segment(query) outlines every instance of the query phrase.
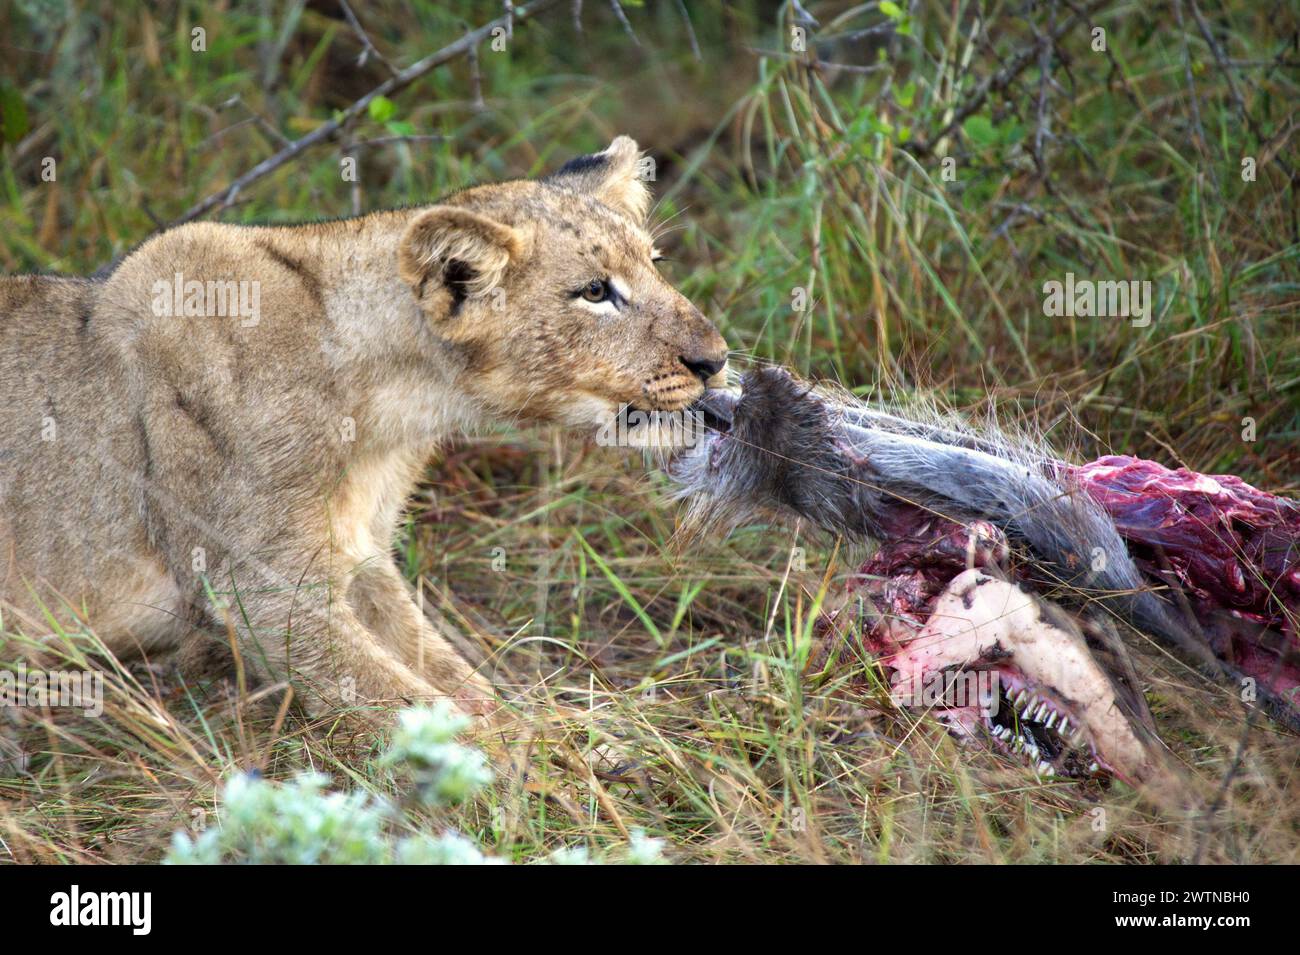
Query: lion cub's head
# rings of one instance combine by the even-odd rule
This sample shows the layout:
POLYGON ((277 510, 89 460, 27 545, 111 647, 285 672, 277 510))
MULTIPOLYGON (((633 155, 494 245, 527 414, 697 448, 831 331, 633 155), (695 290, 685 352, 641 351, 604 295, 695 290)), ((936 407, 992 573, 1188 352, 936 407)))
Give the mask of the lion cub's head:
POLYGON ((726 343, 710 322, 657 272, 657 253, 645 225, 650 195, 637 175, 639 151, 632 139, 618 136, 605 151, 575 159, 547 178, 470 188, 417 215, 403 236, 398 250, 400 275, 409 283, 436 333, 462 355, 464 368, 460 383, 489 413, 501 417, 550 422, 581 428, 608 425, 621 411, 670 412, 682 410, 725 377, 726 343))

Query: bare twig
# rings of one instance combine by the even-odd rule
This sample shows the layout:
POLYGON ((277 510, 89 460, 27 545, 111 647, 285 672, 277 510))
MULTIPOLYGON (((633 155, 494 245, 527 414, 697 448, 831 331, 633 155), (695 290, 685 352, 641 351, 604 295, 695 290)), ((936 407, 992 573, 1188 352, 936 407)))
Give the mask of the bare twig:
POLYGON ((349 152, 360 148, 385 146, 389 145, 445 141, 446 137, 439 134, 414 134, 410 135, 396 135, 360 140, 350 143, 348 147, 349 152))
MULTIPOLYGON (((1214 36, 1195 0, 1189 0, 1190 9, 1201 33, 1226 81, 1238 115, 1255 137, 1258 144, 1265 145, 1270 139, 1260 128, 1251 114, 1229 67, 1225 51, 1214 36)), ((1272 158, 1293 182, 1297 179, 1296 171, 1277 154, 1272 158)))
MULTIPOLYGON (((1108 85, 1113 78, 1117 76, 1121 87, 1129 101, 1136 110, 1141 110, 1142 107, 1124 71, 1109 44, 1105 44, 1103 52, 1111 66, 1107 78, 1108 85)), ((1077 6, 1070 0, 1065 0, 1067 7, 1075 13, 1079 13, 1077 6)))
POLYGON ((386 58, 376 48, 346 0, 339 0, 339 5, 355 34, 363 45, 363 50, 358 59, 358 66, 364 66, 368 58, 372 56, 387 68, 391 75, 397 76, 400 71, 386 58))
MULTIPOLYGON (((955 111, 942 128, 925 140, 918 140, 903 146, 917 158, 931 154, 934 144, 941 141, 981 108, 990 94, 999 92, 1010 86, 1025 70, 1038 61, 1041 52, 1038 42, 1018 52, 1008 60, 1003 68, 980 83, 967 100, 955 111)), ((1059 26, 1049 32, 1048 36, 1052 44, 1056 43, 1082 21, 1088 20, 1106 5, 1109 0, 1095 0, 1080 11, 1076 11, 1059 26)))
POLYGON ((288 145, 290 141, 270 120, 237 94, 217 106, 216 110, 207 110, 215 116, 217 112, 233 108, 237 106, 242 108, 249 114, 248 119, 236 122, 211 134, 200 145, 212 141, 219 141, 225 134, 250 122, 254 123, 268 135, 282 145, 288 145))
POLYGON ((1183 21, 1183 0, 1174 0, 1174 16, 1178 18, 1178 30, 1183 36, 1183 76, 1187 83, 1187 94, 1192 97, 1192 140, 1209 170, 1210 183, 1217 195, 1222 196, 1223 192, 1218 184, 1218 176, 1214 171, 1214 165, 1210 158, 1210 147, 1209 140, 1205 138, 1205 128, 1201 123, 1201 97, 1196 91, 1196 79, 1192 74, 1192 52, 1187 43, 1187 25, 1183 21))
POLYGON ((849 43, 875 36, 882 36, 891 37, 897 33, 897 25, 892 21, 843 33, 818 34, 819 41, 825 43, 849 43))
MULTIPOLYGON (((1040 178, 1045 179, 1049 176, 1043 151, 1046 140, 1050 138, 1051 113, 1048 107, 1052 80, 1053 42, 1045 35, 1034 31, 1040 42, 1039 65, 1040 74, 1038 87, 1036 126, 1034 137, 1033 157, 1040 178)), ((1056 18, 1056 7, 1052 6, 1049 15, 1048 34, 1054 29, 1056 18)))
MULTIPOLYGON (((196 148, 200 149, 215 143, 220 143, 225 136, 241 128, 252 125, 258 125, 258 118, 250 116, 236 121, 215 131, 199 141, 196 148)), ((277 132, 277 138, 284 140, 283 136, 277 132)))
POLYGON ((472 108, 477 111, 486 110, 486 105, 482 91, 482 78, 477 47, 471 47, 467 53, 471 82, 471 98, 472 108))
POLYGON ((781 50, 770 50, 746 46, 744 50, 758 56, 806 62, 809 67, 822 71, 836 70, 858 74, 869 74, 894 69, 891 64, 885 63, 865 65, 847 64, 820 59, 809 59, 805 54, 793 53, 781 50))
POLYGON ((691 50, 695 59, 699 61, 703 59, 696 35, 687 9, 684 0, 677 0, 677 7, 685 25, 691 50))
POLYGON ((237 178, 227 187, 210 195, 187 210, 182 216, 170 223, 169 227, 189 222, 215 210, 224 209, 236 200, 242 190, 300 156, 311 147, 336 137, 346 124, 364 112, 376 98, 398 92, 438 67, 466 53, 491 35, 492 30, 502 27, 510 28, 513 21, 530 19, 556 4, 559 0, 535 0, 525 7, 512 8, 504 15, 466 34, 458 40, 429 55, 390 78, 353 103, 338 115, 261 162, 237 178))
POLYGON ((791 6, 795 20, 809 26, 817 27, 821 24, 806 10, 798 0, 791 0, 791 6))
POLYGON ((620 4, 619 0, 610 0, 610 5, 623 27, 635 46, 640 47, 641 43, 637 35, 620 4))

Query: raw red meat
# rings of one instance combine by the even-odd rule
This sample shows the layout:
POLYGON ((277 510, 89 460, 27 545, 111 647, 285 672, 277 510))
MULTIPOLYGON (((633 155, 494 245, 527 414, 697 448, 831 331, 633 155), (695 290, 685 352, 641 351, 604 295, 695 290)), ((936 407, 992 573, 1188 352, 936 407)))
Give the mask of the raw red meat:
POLYGON ((1298 705, 1295 691, 1300 682, 1300 505, 1264 492, 1231 475, 1205 475, 1182 468, 1173 471, 1154 462, 1127 456, 1107 456, 1085 465, 1065 468, 1069 478, 1077 483, 1109 513, 1143 572, 1183 590, 1216 653, 1298 705))

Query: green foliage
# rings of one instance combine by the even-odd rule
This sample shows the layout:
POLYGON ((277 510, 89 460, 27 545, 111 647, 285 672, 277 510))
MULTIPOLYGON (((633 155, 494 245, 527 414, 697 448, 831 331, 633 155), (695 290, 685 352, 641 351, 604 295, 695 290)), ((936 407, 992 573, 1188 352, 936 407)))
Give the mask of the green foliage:
POLYGON ((304 774, 284 783, 270 782, 255 776, 238 774, 228 780, 220 793, 218 824, 193 838, 177 832, 167 861, 173 864, 213 864, 237 862, 252 864, 375 864, 392 861, 393 846, 384 834, 388 810, 364 792, 342 793, 324 792, 330 780, 322 774, 304 774))
POLYGON ((448 703, 440 703, 433 707, 410 708, 399 714, 398 725, 389 748, 380 761, 380 765, 402 771, 413 786, 417 799, 431 806, 458 803, 470 798, 491 781, 492 774, 482 753, 457 743, 454 737, 468 727, 470 720, 455 713, 448 703))
POLYGON ((390 120, 396 111, 396 107, 393 101, 384 96, 376 96, 369 104, 367 109, 370 118, 380 123, 384 123, 390 120))
MULTIPOLYGON (((1050 3, 1024 9, 970 2, 803 3, 816 20, 807 57, 789 53, 792 4, 622 4, 639 47, 607 4, 585 4, 578 34, 567 3, 516 29, 507 52, 479 51, 480 103, 468 63, 454 60, 360 116, 348 136, 388 141, 356 149, 359 182, 340 181, 341 139, 305 151, 209 218, 235 222, 291 222, 426 202, 472 183, 541 173, 628 132, 659 160, 656 217, 667 275, 724 330, 739 368, 771 359, 859 391, 929 392, 979 415, 989 404, 1082 458, 1117 449, 1239 475, 1283 494, 1300 488, 1300 249, 1295 232, 1294 134, 1296 10, 1284 5, 1198 4, 1235 67, 1222 71, 1192 16, 1179 31, 1166 5, 1116 4, 1097 12, 1109 52, 1094 53, 1082 28, 1063 36, 1044 87, 1037 60, 940 137, 957 110, 1023 50, 1035 51, 1050 3), (1151 278, 1159 317, 1145 330, 1112 320, 1046 318, 1041 285, 1069 271, 1086 278, 1151 278), (1040 93, 1047 94, 1041 170, 1035 160, 1040 93), (1257 442, 1239 440, 1243 415, 1258 422, 1257 442), (1259 160, 1257 182, 1239 177, 1245 155, 1259 160), (679 7, 687 7, 701 56, 696 59, 679 7), (805 311, 791 307, 794 287, 809 293, 805 311)), ((854 556, 766 526, 676 549, 674 515, 636 457, 558 448, 553 436, 522 430, 457 448, 435 465, 402 544, 407 578, 432 577, 452 616, 469 620, 505 679, 530 688, 530 714, 571 713, 575 695, 592 699, 589 722, 563 728, 584 744, 613 722, 638 768, 591 780, 583 766, 553 764, 556 731, 531 737, 523 775, 455 805, 429 807, 423 794, 464 794, 482 762, 454 759, 420 731, 422 758, 382 765, 317 726, 236 725, 225 698, 161 702, 123 676, 106 720, 33 732, 30 776, 0 778, 0 857, 64 863, 96 855, 157 860, 195 790, 218 805, 217 821, 177 853, 238 861, 268 845, 287 855, 320 850, 326 819, 338 852, 377 819, 382 858, 588 861, 641 826, 689 861, 1110 862, 1184 858, 1187 818, 1181 807, 1165 819, 1122 791, 1101 794, 1037 785, 989 754, 959 753, 930 724, 893 711, 869 659, 820 675, 807 657, 808 594, 841 586, 854 556), (235 785, 254 822, 225 834, 223 773, 264 751, 267 777, 235 785), (267 827, 280 799, 314 807, 293 839, 267 827), (295 779, 303 768, 325 768, 341 794, 295 779), (806 547, 807 572, 784 574, 793 545, 806 547), (1113 824, 1101 835, 1089 823, 1099 800, 1113 824), (124 774, 104 774, 107 753, 124 774)), ((21 99, 27 132, 0 145, 0 271, 91 273, 389 78, 331 4, 244 4, 21 0, 0 4, 8 83, 21 99), (194 26, 208 27, 208 52, 189 50, 194 26), (45 157, 58 160, 57 185, 40 178, 45 157)), ((1299 861, 1290 739, 1257 731, 1245 755, 1253 771, 1221 796, 1217 788, 1240 743, 1231 707, 1161 659, 1153 661, 1162 734, 1211 800, 1223 800, 1208 842, 1217 861, 1299 861)), ((377 0, 353 7, 384 58, 404 68, 502 9, 466 0, 377 0)))
MULTIPOLYGON (((475 840, 457 832, 396 834, 403 817, 399 807, 362 789, 346 793, 326 791, 331 779, 321 773, 303 773, 284 783, 265 780, 260 775, 239 773, 229 777, 218 795, 217 823, 194 836, 176 831, 166 861, 170 864, 327 864, 476 865, 498 863, 475 840)), ((434 809, 453 806, 476 796, 493 779, 483 754, 454 740, 468 723, 443 702, 433 707, 416 707, 401 711, 391 743, 378 762, 412 785, 411 797, 424 807, 434 809)), ((662 842, 636 832, 618 861, 628 864, 654 864, 662 861, 662 842)), ((561 849, 545 860, 559 864, 593 864, 586 848, 561 849)))
MULTIPOLYGON (((219 795, 217 825, 192 838, 182 832, 175 833, 169 863, 328 864, 481 864, 488 860, 476 843, 452 831, 435 837, 423 833, 396 839, 389 828, 401 815, 389 802, 360 790, 348 793, 326 792, 330 779, 320 773, 305 773, 284 784, 267 781, 255 775, 237 774, 228 779, 219 795)), ((433 808, 454 805, 474 796, 493 779, 482 753, 454 741, 468 722, 444 703, 431 708, 421 707, 402 710, 391 744, 379 761, 381 766, 400 772, 413 782, 416 801, 433 808)))
POLYGON ((28 118, 21 91, 6 79, 0 79, 0 143, 6 142, 16 143, 28 132, 28 118))

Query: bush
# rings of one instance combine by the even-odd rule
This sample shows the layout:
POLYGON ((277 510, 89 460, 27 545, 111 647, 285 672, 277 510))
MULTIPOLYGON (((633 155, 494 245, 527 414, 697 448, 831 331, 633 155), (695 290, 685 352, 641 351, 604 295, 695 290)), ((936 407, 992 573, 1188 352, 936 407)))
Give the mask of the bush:
MULTIPOLYGON (((392 832, 403 813, 389 801, 364 792, 328 792, 329 776, 308 772, 283 783, 266 780, 256 773, 240 773, 228 778, 219 795, 217 824, 193 838, 183 832, 175 832, 166 864, 356 864, 473 865, 498 863, 475 840, 455 831, 398 836, 392 832)), ((484 754, 455 741, 468 722, 447 704, 407 709, 401 713, 391 743, 378 763, 409 783, 414 801, 427 808, 447 807, 474 797, 493 779, 484 754)), ((636 833, 620 860, 629 864, 653 864, 662 861, 662 843, 636 833)), ((593 860, 585 849, 562 849, 545 860, 558 864, 591 864, 593 860)))

